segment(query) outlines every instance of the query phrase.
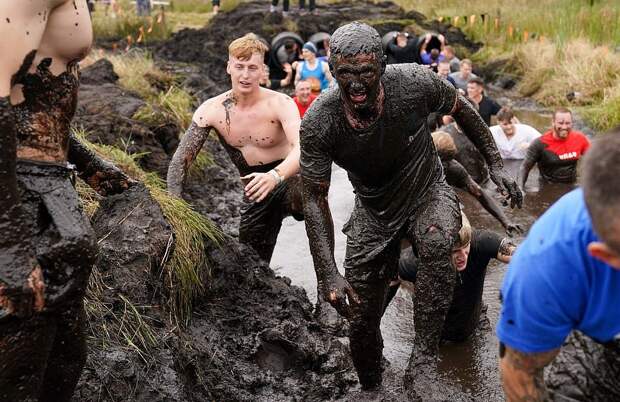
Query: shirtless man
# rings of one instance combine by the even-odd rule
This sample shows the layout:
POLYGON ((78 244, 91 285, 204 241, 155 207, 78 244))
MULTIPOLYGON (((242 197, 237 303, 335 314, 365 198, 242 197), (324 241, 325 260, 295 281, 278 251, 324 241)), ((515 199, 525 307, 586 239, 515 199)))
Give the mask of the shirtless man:
POLYGON ((320 292, 339 312, 350 319, 350 349, 359 380, 364 389, 375 389, 382 384, 381 358, 383 345, 379 327, 389 282, 396 278, 401 238, 413 244, 420 258, 414 306, 415 338, 413 351, 406 374, 405 385, 413 397, 444 398, 444 390, 437 378, 436 355, 445 317, 451 302, 456 275, 451 263, 451 251, 461 224, 458 201, 453 191, 447 184, 426 121, 430 113, 452 114, 486 158, 494 182, 510 195, 513 204, 521 205, 521 194, 516 183, 503 169, 502 161, 489 130, 469 102, 459 95, 453 86, 428 69, 415 64, 386 65, 380 36, 374 28, 362 23, 354 22, 338 28, 330 39, 330 64, 339 86, 322 94, 304 116, 301 132, 301 158, 305 220, 320 292), (356 194, 355 208, 344 230, 347 236, 344 278, 338 271, 334 257, 334 230, 327 198, 333 161, 347 171, 356 194))
POLYGON ((0 401, 70 400, 86 359, 83 299, 96 250, 93 233, 87 218, 82 214, 77 195, 71 183, 73 169, 66 162, 74 164, 81 177, 103 195, 121 192, 131 184, 130 180, 112 165, 99 159, 70 135, 70 124, 77 102, 78 76, 77 62, 89 51, 92 39, 92 29, 86 1, 50 0, 3 0, 0 4, 1 23, 0 29, 0 95, 0 187, 3 195, 0 199, 0 351, 0 401))
POLYGON ((250 245, 264 261, 270 261, 283 218, 292 214, 298 221, 303 219, 301 200, 299 170, 299 136, 300 116, 294 101, 288 96, 259 86, 263 70, 264 53, 268 48, 253 34, 248 34, 230 43, 227 70, 231 77, 232 89, 204 102, 194 113, 193 122, 182 139, 169 167, 167 178, 168 192, 180 197, 187 170, 200 150, 211 129, 216 131, 223 146, 238 169, 245 186, 245 195, 241 213, 239 236, 240 242, 250 245))

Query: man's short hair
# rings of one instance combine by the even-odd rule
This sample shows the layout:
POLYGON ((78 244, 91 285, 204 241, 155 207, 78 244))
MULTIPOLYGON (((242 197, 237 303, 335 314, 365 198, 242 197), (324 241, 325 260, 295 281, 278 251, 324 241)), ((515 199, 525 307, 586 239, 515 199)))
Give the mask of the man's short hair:
POLYGON ((332 67, 339 58, 356 56, 360 54, 374 54, 378 62, 384 62, 384 57, 381 37, 374 28, 366 24, 356 21, 339 27, 332 35, 330 41, 330 54, 329 63, 332 67))
POLYGON ((306 84, 306 83, 311 86, 312 86, 309 80, 305 79, 300 79, 295 85, 295 87, 296 91, 301 84, 306 84))
POLYGON ((255 52, 256 53, 263 55, 269 50, 266 44, 256 35, 252 33, 249 33, 231 42, 228 49, 229 51, 229 55, 241 60, 249 60, 255 52))
POLYGON ((505 106, 501 108, 499 112, 497 114, 497 120, 501 122, 511 122, 514 117, 514 114, 511 108, 505 106))
POLYGON ((459 231, 457 240, 452 248, 457 249, 465 247, 471 243, 472 235, 472 228, 466 215, 462 210, 461 215, 462 222, 460 231, 459 231))
POLYGON ((444 48, 444 52, 449 52, 454 55, 455 53, 455 51, 453 47, 449 45, 446 45, 444 48))
POLYGON ((462 59, 459 64, 461 66, 466 65, 470 65, 468 66, 473 67, 473 62, 469 59, 462 59))
POLYGON ((602 241, 616 253, 620 254, 620 233, 617 228, 620 221, 620 186, 616 185, 620 171, 618 163, 620 159, 620 125, 607 133, 598 135, 593 141, 591 146, 582 160, 580 180, 583 188, 585 202, 595 231, 602 241))
POLYGON ((449 160, 454 158, 457 153, 457 148, 455 143, 451 135, 444 131, 436 131, 431 134, 432 136, 433 142, 441 159, 449 160))
POLYGON ((474 77, 468 80, 467 84, 473 83, 478 85, 484 88, 485 85, 483 80, 481 78, 477 77, 474 77))
POLYGON ((439 60, 438 65, 446 65, 450 66, 450 62, 444 59, 440 61, 439 60))
POLYGON ((567 113, 571 115, 572 118, 572 113, 570 109, 563 107, 559 107, 554 110, 552 118, 555 120, 556 116, 558 113, 563 113, 561 114, 567 113))

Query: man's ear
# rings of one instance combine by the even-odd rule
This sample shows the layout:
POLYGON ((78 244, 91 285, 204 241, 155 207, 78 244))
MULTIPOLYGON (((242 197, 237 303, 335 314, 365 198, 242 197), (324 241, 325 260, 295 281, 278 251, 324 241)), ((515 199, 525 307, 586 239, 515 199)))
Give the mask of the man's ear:
POLYGON ((603 242, 590 242, 587 247, 589 254, 595 258, 611 266, 616 269, 620 270, 620 256, 610 248, 603 242))
POLYGON ((227 62, 226 70, 227 74, 231 75, 230 74, 230 65, 231 63, 229 59, 227 62))

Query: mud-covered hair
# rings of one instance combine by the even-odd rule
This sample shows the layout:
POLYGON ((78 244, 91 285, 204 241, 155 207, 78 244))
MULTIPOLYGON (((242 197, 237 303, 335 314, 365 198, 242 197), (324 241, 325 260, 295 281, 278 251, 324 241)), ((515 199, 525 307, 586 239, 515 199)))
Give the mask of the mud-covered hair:
POLYGON ((382 64, 382 69, 385 65, 385 59, 380 35, 374 28, 364 23, 355 21, 337 28, 332 35, 330 39, 330 53, 329 64, 332 69, 336 62, 339 58, 355 56, 361 54, 374 54, 377 60, 382 64))
POLYGON ((252 33, 249 33, 231 42, 228 49, 229 55, 244 61, 250 59, 254 53, 258 53, 262 56, 269 50, 266 44, 256 35, 252 33))
POLYGON ((448 160, 452 159, 456 156, 457 152, 457 148, 455 143, 451 135, 444 131, 436 131, 431 134, 436 149, 439 155, 442 160, 448 160))
POLYGON ((581 172, 580 179, 584 194, 585 202, 591 218, 594 229, 601 240, 615 252, 620 254, 620 233, 618 229, 620 222, 620 186, 616 185, 620 171, 618 164, 620 157, 620 125, 614 129, 594 139, 590 148, 586 153, 581 164, 581 172))
POLYGON ((472 235, 472 228, 468 219, 465 213, 461 211, 462 224, 455 243, 452 249, 456 249, 465 247, 471 243, 472 235))

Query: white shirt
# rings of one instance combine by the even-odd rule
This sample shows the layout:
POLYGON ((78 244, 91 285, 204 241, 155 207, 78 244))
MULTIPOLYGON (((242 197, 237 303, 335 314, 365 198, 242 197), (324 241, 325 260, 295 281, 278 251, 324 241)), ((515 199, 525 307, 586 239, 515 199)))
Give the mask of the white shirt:
POLYGON ((515 133, 510 139, 505 135, 502 129, 499 125, 491 126, 490 130, 499 150, 500 154, 503 159, 524 159, 529 145, 534 140, 542 135, 533 127, 523 124, 514 124, 515 128, 515 133))

